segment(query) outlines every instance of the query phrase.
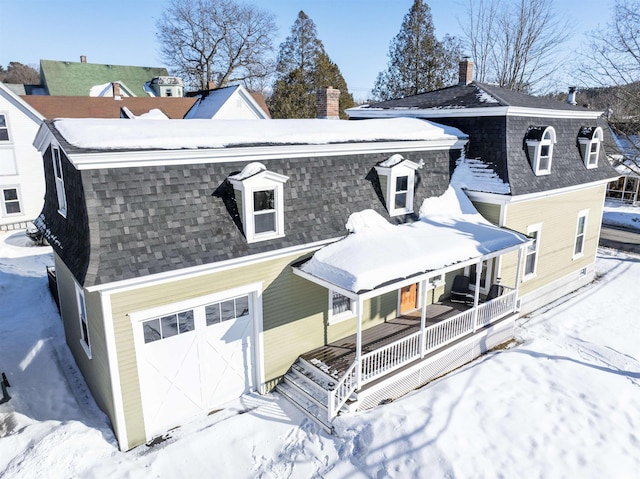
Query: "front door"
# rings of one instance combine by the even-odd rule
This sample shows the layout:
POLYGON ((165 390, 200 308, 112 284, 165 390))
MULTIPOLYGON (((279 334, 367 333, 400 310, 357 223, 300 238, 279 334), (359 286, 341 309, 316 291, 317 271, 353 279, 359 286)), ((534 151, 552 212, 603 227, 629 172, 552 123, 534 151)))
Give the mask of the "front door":
POLYGON ((410 285, 403 287, 400 292, 400 314, 404 314, 415 310, 418 308, 417 297, 418 299, 417 290, 417 283, 415 283, 410 285))

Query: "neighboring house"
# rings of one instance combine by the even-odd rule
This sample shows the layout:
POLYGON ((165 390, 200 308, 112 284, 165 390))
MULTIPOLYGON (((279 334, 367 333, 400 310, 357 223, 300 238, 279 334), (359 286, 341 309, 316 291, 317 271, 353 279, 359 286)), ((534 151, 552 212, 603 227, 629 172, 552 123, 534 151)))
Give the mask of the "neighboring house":
POLYGON ((42 167, 42 156, 33 145, 33 141, 43 119, 42 115, 7 88, 0 81, 0 230, 26 229, 27 223, 34 220, 42 210, 44 194, 44 177, 42 167))
MULTIPOLYGON (((460 65, 460 81, 458 85, 405 98, 387 101, 350 109, 348 113, 353 119, 401 117, 423 118, 458 128, 470 136, 466 162, 471 172, 465 192, 480 212, 494 224, 521 232, 535 239, 527 254, 525 265, 518 278, 523 314, 548 303, 589 282, 595 277, 595 262, 607 182, 619 177, 607 159, 603 145, 605 138, 610 132, 600 112, 576 106, 574 95, 565 103, 506 90, 492 85, 473 82, 473 62, 463 61, 460 65), (499 178, 503 186, 496 188, 496 182, 486 186, 481 180, 487 175, 499 178)), ((483 264, 485 287, 496 277, 513 277, 516 265, 498 259, 483 264)))
POLYGON ((613 138, 618 151, 614 155, 610 155, 610 159, 615 169, 619 173, 620 177, 609 183, 607 190, 607 198, 634 206, 640 205, 640 177, 637 172, 640 155, 638 155, 640 140, 636 135, 615 135, 614 133, 613 138))
POLYGON ((241 85, 235 85, 222 88, 198 92, 188 95, 197 97, 197 102, 185 118, 188 119, 222 119, 226 120, 235 119, 270 119, 270 115, 262 94, 254 92, 250 92, 241 85))
POLYGON ((177 121, 68 119, 49 121, 41 127, 35 143, 44 157, 47 190, 44 208, 36 223, 53 248, 59 298, 67 343, 97 402, 110 418, 121 449, 126 450, 155 438, 193 416, 209 414, 249 391, 267 392, 275 387, 330 431, 332 418, 340 412, 369 408, 407 392, 463 364, 513 336, 518 300, 517 264, 531 241, 525 236, 491 224, 479 215, 458 186, 466 172, 452 172, 468 141, 459 130, 416 119, 401 118, 369 121, 309 120, 216 120, 177 121), (515 269, 486 292, 480 275, 464 275, 502 257, 515 269))
POLYGON ((145 114, 153 110, 159 110, 166 117, 172 119, 182 119, 196 103, 196 98, 176 97, 169 98, 163 97, 128 97, 117 99, 110 97, 77 97, 28 95, 21 98, 48 119, 63 118, 134 118, 145 114))
POLYGON ((53 96, 127 97, 164 97, 168 96, 179 97, 184 96, 184 89, 181 79, 169 76, 166 68, 115 65, 87 63, 85 56, 81 56, 81 62, 41 60, 40 65, 41 86, 37 93, 53 96))

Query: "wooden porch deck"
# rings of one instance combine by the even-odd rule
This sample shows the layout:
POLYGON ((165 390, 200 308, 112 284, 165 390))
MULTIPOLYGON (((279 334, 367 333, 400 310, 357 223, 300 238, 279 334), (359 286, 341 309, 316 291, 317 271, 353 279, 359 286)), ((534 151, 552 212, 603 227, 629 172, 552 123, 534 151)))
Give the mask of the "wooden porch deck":
MULTIPOLYGON (((308 362, 318 367, 336 379, 340 379, 355 360, 356 344, 356 333, 303 354, 301 357, 308 362)), ((362 353, 365 354, 385 346, 419 331, 421 319, 421 309, 414 311, 390 320, 362 331, 362 353)), ((456 315, 471 308, 472 306, 460 303, 443 302, 427 305, 426 326, 432 325, 456 315)))

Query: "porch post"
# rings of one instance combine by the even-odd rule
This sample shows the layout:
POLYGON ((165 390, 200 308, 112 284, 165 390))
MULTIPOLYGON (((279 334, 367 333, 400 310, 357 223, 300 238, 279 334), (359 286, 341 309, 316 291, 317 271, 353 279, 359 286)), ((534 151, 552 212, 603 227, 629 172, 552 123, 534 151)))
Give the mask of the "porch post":
POLYGON ((423 359, 425 355, 426 343, 425 331, 426 323, 426 313, 427 303, 426 305, 427 297, 427 285, 431 283, 426 279, 422 281, 422 293, 421 304, 422 308, 421 313, 421 320, 420 351, 420 359, 423 359))
POLYGON ((357 365, 356 378, 356 385, 358 391, 361 388, 362 372, 362 322, 363 306, 363 302, 360 296, 358 294, 357 305, 357 322, 356 345, 356 361, 357 365))
POLYGON ((519 294, 519 286, 520 282, 521 266, 523 251, 525 247, 521 246, 518 250, 518 256, 516 272, 515 287, 515 298, 513 306, 513 312, 515 313, 517 310, 517 306, 519 294))
POLYGON ((480 287, 480 283, 482 271, 482 266, 483 260, 481 259, 479 263, 476 264, 476 276, 474 296, 474 300, 472 318, 473 325, 472 332, 475 333, 477 328, 477 322, 478 310, 480 287))

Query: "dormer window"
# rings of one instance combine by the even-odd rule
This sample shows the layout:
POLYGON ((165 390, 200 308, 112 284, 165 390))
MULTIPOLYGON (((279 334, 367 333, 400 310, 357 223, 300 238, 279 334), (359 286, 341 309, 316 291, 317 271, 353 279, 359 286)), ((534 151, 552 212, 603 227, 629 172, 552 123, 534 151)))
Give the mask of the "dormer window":
POLYGON ((265 166, 260 163, 250 163, 238 174, 230 176, 229 180, 236 192, 236 201, 241 219, 245 236, 249 243, 276 238, 284 236, 284 216, 283 185, 288 180, 287 176, 268 171, 265 166))
POLYGON ((538 176, 550 174, 553 156, 553 147, 556 142, 556 136, 555 129, 550 126, 531 126, 527 132, 525 139, 528 157, 535 175, 538 176))
POLYGON ((603 131, 601 127, 582 127, 579 132, 577 140, 580 153, 586 167, 589 169, 597 168, 600 148, 603 141, 603 131))
POLYGON ((401 155, 395 154, 386 160, 375 166, 380 182, 381 190, 390 216, 395 216, 403 214, 408 214, 413 212, 414 187, 415 183, 415 171, 422 166, 409 160, 405 160, 401 155))

